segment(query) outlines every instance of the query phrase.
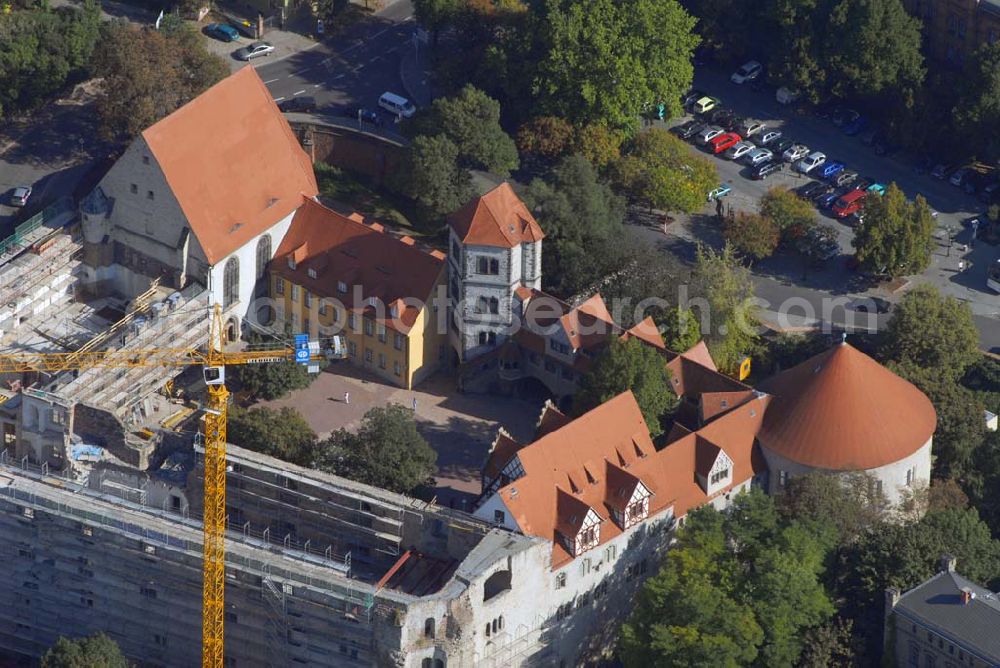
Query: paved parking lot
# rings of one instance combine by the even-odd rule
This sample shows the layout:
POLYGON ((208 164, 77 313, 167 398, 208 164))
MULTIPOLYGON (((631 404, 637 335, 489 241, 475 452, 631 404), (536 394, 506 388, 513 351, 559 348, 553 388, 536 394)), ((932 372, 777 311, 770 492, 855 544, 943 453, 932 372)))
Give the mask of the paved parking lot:
MULTIPOLYGON (((916 173, 912 159, 904 154, 889 157, 879 156, 858 137, 848 137, 828 120, 798 114, 792 106, 781 105, 775 100, 773 88, 756 93, 749 85, 740 86, 730 83, 728 70, 701 67, 696 72, 694 86, 722 100, 722 104, 742 116, 765 122, 768 128, 781 130, 785 136, 847 164, 847 168, 885 184, 895 182, 910 198, 923 193, 933 209, 939 212, 937 238, 930 268, 916 279, 934 283, 943 291, 969 303, 984 334, 984 344, 988 349, 1000 344, 1000 298, 985 288, 986 269, 998 255, 997 248, 981 242, 963 250, 962 245, 971 244, 971 232, 963 227, 962 221, 985 210, 983 204, 947 182, 916 173), (955 236, 956 242, 949 249, 948 236, 955 236)), ((755 266, 759 291, 770 301, 814 290, 816 300, 824 294, 864 294, 867 288, 859 284, 857 275, 846 268, 846 261, 851 253, 852 228, 826 212, 816 212, 819 221, 836 229, 842 253, 819 271, 809 270, 803 279, 802 263, 787 255, 780 255, 755 266)), ((747 179, 748 168, 744 164, 709 156, 718 169, 721 181, 734 188, 724 203, 736 210, 756 210, 761 196, 771 187, 795 187, 813 180, 789 168, 760 182, 747 179)), ((700 240, 698 224, 678 227, 678 234, 690 236, 689 241, 700 240)), ((705 213, 714 214, 714 205, 706 205, 705 213)), ((692 149, 704 153, 692 143, 692 149)))

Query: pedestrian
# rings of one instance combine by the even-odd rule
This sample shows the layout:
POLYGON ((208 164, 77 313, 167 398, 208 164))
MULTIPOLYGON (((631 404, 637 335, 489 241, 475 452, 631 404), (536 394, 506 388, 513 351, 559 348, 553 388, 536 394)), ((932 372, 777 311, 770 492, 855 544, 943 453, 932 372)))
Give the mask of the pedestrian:
POLYGON ((349 392, 345 391, 344 396, 344 402, 345 404, 349 404, 350 395, 349 392))
POLYGON ((417 411, 417 407, 418 401, 416 397, 415 396, 412 400, 412 409, 415 413, 417 411))
POLYGON ((959 271, 964 271, 965 267, 965 261, 961 260, 960 260, 958 264, 959 266, 959 271))

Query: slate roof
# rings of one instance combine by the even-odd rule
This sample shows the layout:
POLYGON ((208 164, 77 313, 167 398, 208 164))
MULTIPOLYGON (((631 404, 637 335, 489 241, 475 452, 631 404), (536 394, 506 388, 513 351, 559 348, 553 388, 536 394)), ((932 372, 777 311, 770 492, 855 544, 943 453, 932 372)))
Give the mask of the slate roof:
POLYGON ((1000 665, 1000 602, 997 595, 954 572, 943 571, 902 595, 894 610, 899 614, 950 638, 964 646, 966 650, 978 653, 983 660, 995 665, 1000 665), (976 596, 967 604, 963 604, 961 597, 963 587, 971 591, 976 596))

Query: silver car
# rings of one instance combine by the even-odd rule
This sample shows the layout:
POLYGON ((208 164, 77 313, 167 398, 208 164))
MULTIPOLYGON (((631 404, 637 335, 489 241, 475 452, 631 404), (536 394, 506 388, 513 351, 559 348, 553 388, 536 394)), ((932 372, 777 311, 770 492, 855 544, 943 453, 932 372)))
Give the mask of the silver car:
POLYGON ((764 148, 758 148, 748 153, 745 159, 748 165, 755 166, 772 159, 774 154, 771 150, 764 148))
POLYGON ((808 146, 800 144, 796 144, 785 151, 782 156, 786 162, 795 162, 809 155, 810 151, 808 146))
POLYGON ((746 141, 742 141, 726 150, 723 154, 724 157, 733 160, 738 160, 755 149, 755 145, 746 141))
POLYGON ((718 126, 709 126, 700 132, 697 137, 699 143, 706 144, 716 137, 724 133, 724 129, 718 126))
POLYGON ((759 146, 763 146, 775 141, 781 137, 783 133, 781 131, 773 130, 769 130, 761 133, 757 139, 755 140, 759 146))
POLYGON ((740 129, 741 133, 744 137, 749 137, 763 132, 766 127, 764 123, 757 121, 749 120, 742 124, 740 129))
POLYGON ((20 207, 26 206, 31 195, 32 191, 31 186, 19 186, 14 189, 10 199, 11 206, 20 207))
POLYGON ((241 60, 248 61, 256 57, 269 55, 275 50, 274 46, 267 42, 259 41, 239 49, 235 52, 235 56, 241 60))

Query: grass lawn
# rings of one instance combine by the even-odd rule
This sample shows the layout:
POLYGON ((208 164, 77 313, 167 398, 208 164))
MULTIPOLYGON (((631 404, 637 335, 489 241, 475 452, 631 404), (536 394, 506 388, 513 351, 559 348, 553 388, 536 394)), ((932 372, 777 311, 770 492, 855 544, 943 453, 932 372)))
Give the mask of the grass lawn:
POLYGON ((314 167, 318 185, 320 197, 330 200, 337 204, 337 208, 343 211, 349 210, 356 211, 403 230, 414 236, 425 236, 423 232, 415 225, 409 202, 378 187, 365 177, 322 163, 316 163, 314 167))

